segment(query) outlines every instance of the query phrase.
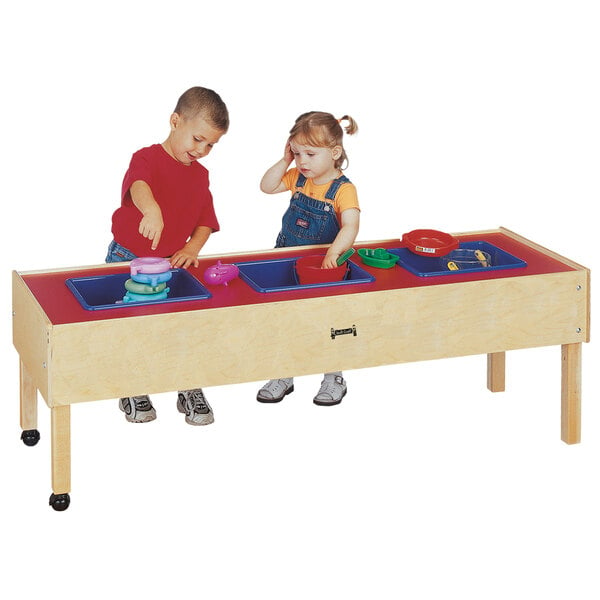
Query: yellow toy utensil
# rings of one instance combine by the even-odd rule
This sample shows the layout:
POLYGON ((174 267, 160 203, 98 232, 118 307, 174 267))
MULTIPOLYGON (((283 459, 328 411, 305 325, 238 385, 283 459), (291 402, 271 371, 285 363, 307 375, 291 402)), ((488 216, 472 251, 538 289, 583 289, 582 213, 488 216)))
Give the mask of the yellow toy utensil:
POLYGON ((480 249, 476 249, 474 253, 475 256, 479 261, 483 267, 488 267, 488 262, 485 256, 480 249))

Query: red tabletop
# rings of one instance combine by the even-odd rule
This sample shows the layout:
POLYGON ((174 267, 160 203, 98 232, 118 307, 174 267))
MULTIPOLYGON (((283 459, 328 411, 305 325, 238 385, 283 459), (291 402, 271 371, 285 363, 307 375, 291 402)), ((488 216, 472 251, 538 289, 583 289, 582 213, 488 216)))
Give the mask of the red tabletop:
MULTIPOLYGON (((398 266, 388 269, 380 269, 364 265, 356 255, 352 259, 376 278, 374 282, 266 293, 257 292, 240 278, 233 279, 228 285, 207 285, 203 278, 204 271, 217 261, 219 257, 201 258, 198 268, 190 268, 189 272, 199 280, 210 290, 212 297, 207 299, 148 305, 138 304, 102 310, 85 310, 65 284, 66 279, 99 275, 98 267, 68 271, 57 271, 22 275, 24 280, 53 325, 199 310, 330 296, 482 280, 525 276, 570 271, 574 268, 501 232, 457 236, 460 242, 475 241, 486 241, 526 262, 527 267, 431 277, 420 277, 398 266)), ((220 259, 224 263, 242 262, 275 258, 272 253, 258 252, 254 254, 229 255, 220 259)), ((385 242, 357 243, 354 248, 398 248, 402 246, 400 239, 385 242)), ((310 254, 316 250, 299 247, 294 247, 276 254, 277 258, 310 254)), ((129 271, 129 263, 116 263, 102 268, 101 274, 125 273, 129 271)))

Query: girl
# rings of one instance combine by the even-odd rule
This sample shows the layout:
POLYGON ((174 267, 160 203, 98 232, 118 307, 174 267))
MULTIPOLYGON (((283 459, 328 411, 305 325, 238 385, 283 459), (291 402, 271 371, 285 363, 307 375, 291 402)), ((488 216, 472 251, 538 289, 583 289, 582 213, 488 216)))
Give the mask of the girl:
MULTIPOLYGON (((290 132, 282 158, 266 172, 261 181, 260 187, 263 192, 273 194, 289 190, 293 193, 289 206, 282 219, 282 228, 277 238, 276 247, 285 247, 314 244, 330 244, 322 264, 322 268, 334 268, 338 257, 352 246, 358 233, 360 211, 355 187, 342 172, 342 165, 348 161, 342 142, 343 135, 342 122, 347 123, 344 130, 350 135, 359 131, 356 122, 347 115, 338 120, 326 112, 309 112, 299 116, 290 132), (294 160, 295 168, 288 168, 294 160)), ((346 385, 341 372, 325 373, 319 392, 313 400, 318 405, 338 405, 346 393, 346 385)), ((294 390, 293 377, 269 380, 258 392, 257 400, 263 402, 278 402, 294 390)))

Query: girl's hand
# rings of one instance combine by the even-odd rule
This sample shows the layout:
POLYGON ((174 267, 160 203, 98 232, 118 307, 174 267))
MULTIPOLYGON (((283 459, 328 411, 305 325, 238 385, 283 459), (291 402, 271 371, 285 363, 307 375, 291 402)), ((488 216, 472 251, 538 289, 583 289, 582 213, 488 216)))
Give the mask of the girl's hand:
POLYGON ((356 239, 358 233, 360 212, 357 208, 350 208, 343 211, 341 215, 341 228, 327 252, 322 264, 322 268, 333 268, 337 266, 337 259, 347 250, 352 247, 356 239))
POLYGON ((150 240, 152 250, 156 250, 159 244, 164 224, 161 211, 157 210, 150 211, 143 215, 139 225, 139 233, 144 237, 150 240))
POLYGON ((285 162, 286 162, 288 166, 292 163, 294 159, 294 155, 291 149, 290 143, 289 139, 286 143, 285 149, 284 150, 284 154, 283 158, 285 162))
POLYGON ((187 243, 183 248, 174 253, 170 258, 170 262, 173 268, 182 268, 186 269, 191 266, 197 267, 199 263, 197 255, 197 252, 188 247, 187 243))
POLYGON ((337 259, 339 258, 340 254, 336 252, 328 252, 325 256, 321 266, 321 268, 328 269, 337 267, 337 259))

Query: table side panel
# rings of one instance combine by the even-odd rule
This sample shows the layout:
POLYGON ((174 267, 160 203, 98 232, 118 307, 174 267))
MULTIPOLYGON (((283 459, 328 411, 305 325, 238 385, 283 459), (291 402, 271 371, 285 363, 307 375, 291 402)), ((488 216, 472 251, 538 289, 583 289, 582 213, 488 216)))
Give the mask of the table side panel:
POLYGON ((55 326, 52 337, 53 402, 58 405, 130 395, 260 380, 264 379, 475 354, 484 354, 522 348, 583 342, 588 340, 588 312, 587 273, 582 270, 517 278, 490 280, 272 303, 55 326))
POLYGON ((15 347, 22 362, 25 366, 33 384, 43 397, 49 404, 49 377, 48 373, 49 355, 49 339, 52 326, 44 312, 31 292, 17 272, 13 270, 12 279, 13 340, 15 347))

